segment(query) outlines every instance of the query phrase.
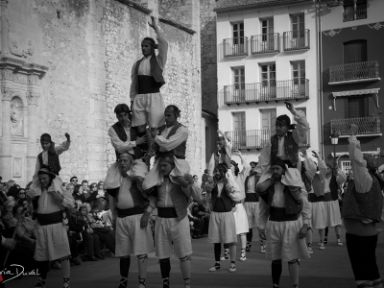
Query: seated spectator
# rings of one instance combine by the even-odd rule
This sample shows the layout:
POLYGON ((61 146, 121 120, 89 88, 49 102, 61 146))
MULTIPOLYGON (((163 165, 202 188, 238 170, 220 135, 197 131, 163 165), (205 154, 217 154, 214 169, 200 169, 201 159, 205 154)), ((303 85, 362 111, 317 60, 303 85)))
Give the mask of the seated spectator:
POLYGON ((98 190, 97 197, 95 198, 104 197, 105 197, 104 183, 103 181, 99 181, 98 184, 98 190))
MULTIPOLYGON (((91 226, 95 234, 99 235, 100 243, 111 251, 110 252, 114 253, 115 249, 115 239, 114 232, 111 225, 106 224, 103 220, 103 215, 105 211, 106 205, 106 199, 102 198, 97 199, 97 203, 94 208, 91 212, 92 220, 91 226)), ((102 256, 102 252, 98 255, 102 256)))
POLYGON ((36 240, 34 235, 35 225, 35 221, 31 217, 26 215, 31 215, 31 211, 28 211, 24 206, 17 204, 13 209, 13 215, 16 222, 15 231, 16 248, 12 252, 9 257, 10 263, 17 263, 23 266, 25 272, 31 271, 36 268, 36 263, 33 257, 34 253, 36 240))
POLYGON ((84 222, 84 227, 82 231, 83 242, 85 251, 85 255, 82 260, 89 261, 96 261, 103 258, 100 254, 100 240, 97 234, 96 234, 91 226, 93 221, 92 221, 90 216, 88 214, 88 205, 84 204, 80 207, 80 212, 81 218, 84 222))
POLYGON ((68 224, 68 236, 70 247, 71 253, 71 257, 70 261, 72 265, 80 265, 81 263, 79 255, 80 255, 80 249, 83 244, 83 231, 86 227, 86 223, 80 213, 77 209, 78 202, 75 202, 75 208, 70 210, 69 209, 68 224))
POLYGON ((193 202, 193 204, 191 207, 191 212, 193 224, 192 238, 200 238, 204 236, 202 235, 208 234, 208 226, 210 214, 205 207, 197 202, 193 202))

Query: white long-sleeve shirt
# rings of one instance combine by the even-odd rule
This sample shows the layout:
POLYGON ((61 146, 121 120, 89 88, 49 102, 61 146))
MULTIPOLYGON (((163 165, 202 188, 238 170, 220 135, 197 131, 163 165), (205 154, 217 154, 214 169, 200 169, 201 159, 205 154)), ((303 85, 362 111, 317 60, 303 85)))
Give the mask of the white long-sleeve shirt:
POLYGON ((363 154, 361 150, 360 142, 357 140, 356 136, 351 136, 349 139, 349 144, 348 148, 349 152, 349 156, 351 161, 354 180, 355 187, 357 192, 361 193, 365 193, 369 192, 372 187, 373 181, 372 177, 369 173, 366 160, 364 160, 363 154))
POLYGON ((131 154, 134 154, 133 148, 136 147, 136 141, 131 141, 130 132, 130 127, 124 127, 124 129, 127 135, 127 141, 122 141, 118 136, 116 132, 113 127, 109 127, 108 134, 111 140, 111 143, 114 148, 118 153, 127 152, 131 154))
POLYGON ((160 152, 170 151, 174 149, 187 140, 188 136, 188 130, 185 126, 181 126, 176 130, 175 134, 174 134, 167 139, 167 136, 173 127, 173 126, 169 127, 166 127, 161 133, 161 134, 156 136, 154 140, 160 147, 160 152))

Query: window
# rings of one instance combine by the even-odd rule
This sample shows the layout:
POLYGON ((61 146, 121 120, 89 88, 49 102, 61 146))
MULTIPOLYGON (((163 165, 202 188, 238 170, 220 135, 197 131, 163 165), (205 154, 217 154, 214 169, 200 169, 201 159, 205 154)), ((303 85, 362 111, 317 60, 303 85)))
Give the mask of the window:
POLYGON ((291 24, 292 38, 303 39, 304 39, 305 32, 304 13, 299 13, 301 14, 296 14, 290 15, 291 20, 291 24))
POLYGON ((234 91, 234 95, 233 95, 235 102, 240 102, 245 100, 245 71, 244 67, 233 67, 232 70, 233 75, 234 91))
POLYGON ((305 68, 305 61, 293 61, 295 62, 291 62, 292 76, 293 84, 292 91, 292 95, 290 95, 294 98, 297 97, 301 97, 305 96, 306 87, 305 86, 306 81, 305 68))
POLYGON ((350 63, 354 63, 367 61, 367 41, 365 40, 352 40, 354 41, 349 41, 344 43, 344 64, 350 63))
POLYGON ((255 146, 263 147, 268 143, 269 143, 271 136, 275 134, 275 130, 276 124, 275 126, 276 118, 276 109, 262 109, 261 111, 260 109, 261 119, 261 129, 260 133, 256 139, 256 141, 257 145, 255 146))
POLYGON ((261 96, 264 98, 275 98, 276 96, 276 70, 275 63, 271 63, 267 64, 262 64, 260 65, 261 73, 261 96))
POLYGON ((234 112, 233 114, 232 112, 233 122, 233 135, 234 139, 232 139, 234 149, 238 149, 246 146, 246 129, 245 116, 245 112, 234 112))
POLYGON ((365 97, 360 97, 358 96, 352 97, 353 96, 349 97, 348 96, 347 107, 348 118, 354 118, 367 117, 369 114, 369 98, 365 97))
POLYGON ((306 75, 305 74, 305 61, 293 61, 295 62, 291 62, 292 72, 292 78, 294 82, 295 85, 302 84, 304 84, 306 75))
POLYGON ((349 175, 351 172, 352 168, 351 161, 349 160, 343 160, 341 161, 340 162, 341 169, 345 174, 349 175))
POLYGON ((232 24, 233 34, 233 43, 234 45, 241 44, 243 45, 244 43, 244 23, 242 22, 238 22, 240 23, 234 23, 232 24))
POLYGON ((273 18, 266 18, 260 20, 261 27, 262 41, 264 42, 268 42, 272 37, 272 41, 273 41, 274 25, 273 18))
POLYGON ((356 20, 361 19, 366 19, 367 17, 367 1, 365 0, 344 0, 344 7, 343 20, 344 22, 356 20))

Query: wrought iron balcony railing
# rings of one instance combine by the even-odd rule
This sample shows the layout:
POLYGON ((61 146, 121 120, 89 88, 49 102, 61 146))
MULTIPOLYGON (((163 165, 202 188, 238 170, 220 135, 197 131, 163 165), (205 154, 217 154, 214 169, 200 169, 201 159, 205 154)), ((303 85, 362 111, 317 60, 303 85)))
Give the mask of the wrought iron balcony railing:
MULTIPOLYGON (((268 143, 269 145, 272 134, 271 129, 257 129, 255 130, 233 131, 229 131, 229 133, 233 147, 233 150, 245 150, 260 149, 264 148, 268 143)), ((305 144, 301 145, 301 147, 308 147, 310 142, 310 131, 308 131, 307 136, 307 140, 305 144)))
POLYGON ((288 31, 283 33, 283 47, 284 51, 291 51, 296 50, 309 49, 310 47, 310 33, 309 29, 306 29, 302 31, 288 31))
POLYGON ((362 19, 366 19, 367 17, 367 6, 365 5, 358 5, 356 8, 352 7, 352 6, 344 8, 343 19, 344 22, 362 19))
POLYGON ((343 84, 347 82, 348 83, 368 81, 380 80, 379 65, 378 61, 363 61, 365 62, 360 62, 344 64, 337 65, 329 67, 329 85, 343 84))
POLYGON ((294 80, 274 81, 255 83, 232 85, 228 85, 224 86, 224 101, 226 105, 237 104, 244 104, 261 102, 294 100, 307 99, 309 96, 309 79, 296 79, 294 80))
POLYGON ((271 131, 268 129, 261 129, 257 130, 234 131, 229 132, 232 140, 233 150, 256 149, 261 149, 265 146, 270 142, 271 135, 271 131))
POLYGON ((248 37, 244 37, 242 38, 228 38, 223 40, 223 53, 224 57, 239 56, 243 56, 248 55, 248 37))
POLYGON ((363 117, 343 119, 335 119, 330 121, 331 131, 337 132, 340 138, 345 138, 350 136, 350 125, 355 123, 358 127, 358 131, 357 134, 360 136, 381 136, 382 134, 381 130, 380 117, 378 116, 369 116, 367 117, 363 117))
POLYGON ((257 35, 251 36, 251 53, 254 54, 271 53, 280 51, 280 47, 279 43, 280 43, 279 33, 273 33, 269 34, 257 35))

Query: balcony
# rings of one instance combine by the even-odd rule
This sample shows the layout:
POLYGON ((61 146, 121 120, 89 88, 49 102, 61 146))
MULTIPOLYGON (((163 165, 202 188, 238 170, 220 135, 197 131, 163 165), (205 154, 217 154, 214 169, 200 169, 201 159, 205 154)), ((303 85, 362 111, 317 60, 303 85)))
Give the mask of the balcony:
POLYGON ((275 33, 271 34, 257 35, 251 36, 251 53, 254 54, 276 53, 280 51, 280 42, 279 33, 275 33))
POLYGON ((248 37, 243 37, 245 38, 241 38, 237 39, 233 38, 224 39, 223 42, 223 53, 224 57, 243 56, 249 55, 248 54, 248 37))
POLYGON ((337 65, 329 67, 329 80, 328 85, 338 85, 342 84, 363 82, 374 81, 380 80, 379 65, 378 61, 363 61, 365 62, 360 62, 344 64, 337 65))
POLYGON ((309 79, 298 79, 296 80, 272 81, 269 82, 253 83, 238 85, 228 85, 224 86, 224 101, 226 105, 238 104, 245 104, 276 101, 304 100, 309 98, 309 79))
POLYGON ((261 129, 257 130, 235 131, 230 131, 229 133, 231 137, 233 146, 233 150, 247 150, 261 149, 265 146, 270 142, 271 135, 271 131, 268 129, 261 129))
POLYGON ((367 17, 367 6, 365 5, 359 5, 355 8, 352 6, 348 6, 344 7, 343 20, 345 22, 362 19, 366 19, 367 17))
POLYGON ((283 33, 283 47, 284 51, 293 51, 298 50, 309 49, 310 47, 309 41, 310 39, 310 33, 309 29, 305 29, 304 31, 288 31, 283 33))
MULTIPOLYGON (((229 131, 229 134, 232 140, 231 141, 233 145, 233 151, 240 150, 258 150, 263 148, 270 143, 270 138, 271 140, 272 133, 270 129, 256 129, 258 130, 235 131, 229 131)), ((299 147, 309 147, 309 143, 310 143, 309 139, 310 131, 308 131, 307 136, 307 142, 299 147)))
POLYGON ((340 138, 346 138, 350 136, 350 124, 357 124, 358 128, 357 136, 362 137, 371 137, 382 136, 380 121, 379 116, 367 116, 369 117, 364 117, 344 119, 339 119, 331 120, 330 124, 331 128, 331 131, 336 131, 339 135, 340 138))

